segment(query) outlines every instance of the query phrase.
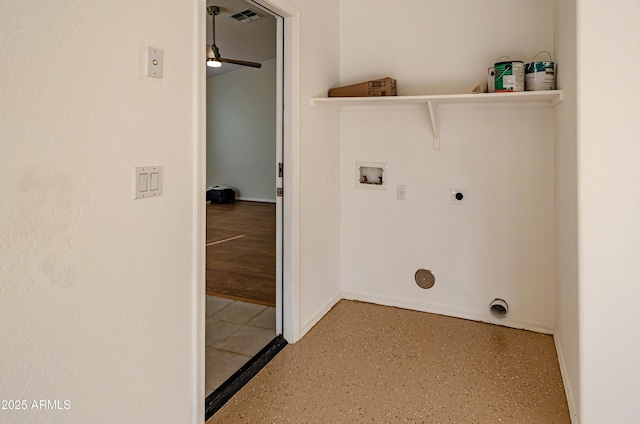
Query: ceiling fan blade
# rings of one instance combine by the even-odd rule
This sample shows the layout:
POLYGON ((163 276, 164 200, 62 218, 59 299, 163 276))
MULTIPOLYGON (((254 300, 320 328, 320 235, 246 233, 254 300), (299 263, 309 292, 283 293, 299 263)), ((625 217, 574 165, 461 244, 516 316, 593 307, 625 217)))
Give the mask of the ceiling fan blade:
POLYGON ((229 59, 227 59, 219 57, 217 60, 224 63, 236 64, 237 65, 246 66, 256 68, 261 68, 261 63, 252 62, 239 60, 229 59))
POLYGON ((221 58, 218 47, 216 46, 215 39, 215 16, 220 14, 220 8, 217 6, 210 6, 207 8, 208 14, 212 16, 212 31, 213 35, 212 40, 213 41, 211 45, 207 44, 207 57, 208 61, 213 60, 220 62, 227 63, 256 68, 261 68, 262 65, 260 63, 238 60, 221 58))

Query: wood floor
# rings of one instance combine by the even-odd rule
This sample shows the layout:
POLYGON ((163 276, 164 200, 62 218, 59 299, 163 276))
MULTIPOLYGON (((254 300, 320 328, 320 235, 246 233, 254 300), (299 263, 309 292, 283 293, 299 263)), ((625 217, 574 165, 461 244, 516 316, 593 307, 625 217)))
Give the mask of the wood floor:
POLYGON ((267 306, 275 306, 276 276, 276 250, 275 241, 276 233, 275 204, 254 202, 238 201, 230 204, 207 204, 207 235, 206 286, 208 295, 254 303, 267 306))

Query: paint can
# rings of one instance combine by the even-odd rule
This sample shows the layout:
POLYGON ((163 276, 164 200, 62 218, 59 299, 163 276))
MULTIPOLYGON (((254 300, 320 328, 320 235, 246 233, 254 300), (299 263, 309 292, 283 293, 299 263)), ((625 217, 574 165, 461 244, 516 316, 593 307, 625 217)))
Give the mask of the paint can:
POLYGON ((496 74, 495 79, 495 92, 521 92, 525 90, 524 75, 525 77, 524 68, 524 63, 521 61, 510 61, 506 62, 501 62, 495 63, 495 70, 496 74))
POLYGON ((551 55, 548 51, 541 51, 533 58, 531 62, 526 64, 525 69, 525 91, 535 91, 554 90, 557 88, 556 83, 555 64, 552 60, 551 55), (549 57, 549 61, 536 62, 535 60, 541 53, 546 53, 549 57))
POLYGON ((495 76, 496 72, 495 67, 490 67, 492 68, 488 68, 488 85, 487 83, 489 93, 494 93, 495 91, 495 76))

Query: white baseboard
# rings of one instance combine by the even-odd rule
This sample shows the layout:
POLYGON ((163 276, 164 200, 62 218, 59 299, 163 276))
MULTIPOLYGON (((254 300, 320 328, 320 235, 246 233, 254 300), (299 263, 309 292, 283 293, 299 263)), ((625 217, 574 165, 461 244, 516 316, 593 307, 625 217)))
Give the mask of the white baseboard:
POLYGON ((319 322, 322 317, 328 313, 342 298, 341 294, 339 293, 322 307, 308 320, 301 326, 297 340, 299 340, 319 322))
POLYGON ((568 376, 568 372, 566 368, 564 356, 561 345, 557 339, 557 334, 554 334, 554 342, 556 349, 561 374, 568 405, 571 422, 573 424, 579 424, 579 417, 576 405, 575 400, 571 387, 568 383, 569 379, 568 376))
POLYGON ((275 204, 276 202, 275 200, 271 199, 264 199, 252 198, 242 197, 238 197, 234 200, 241 201, 257 202, 264 203, 270 203, 275 204))
POLYGON ((362 301, 386 306, 390 306, 431 313, 488 323, 512 328, 521 329, 546 334, 553 334, 554 330, 551 326, 545 323, 507 318, 497 319, 474 311, 446 306, 404 299, 355 292, 343 291, 342 298, 352 300, 362 301))

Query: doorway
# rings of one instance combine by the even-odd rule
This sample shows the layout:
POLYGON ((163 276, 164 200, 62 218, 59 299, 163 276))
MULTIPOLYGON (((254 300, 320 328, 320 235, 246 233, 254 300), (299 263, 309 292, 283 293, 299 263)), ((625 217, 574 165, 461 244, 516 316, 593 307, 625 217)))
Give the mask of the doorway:
MULTIPOLYGON (((282 18, 276 17, 256 4, 240 0, 213 0, 219 11, 215 18, 216 40, 221 56, 261 62, 262 67, 257 69, 223 63, 223 69, 207 74, 207 187, 219 192, 219 185, 232 188, 236 201, 207 203, 206 209, 206 290, 205 391, 208 415, 211 400, 227 392, 248 368, 255 368, 265 349, 273 354, 287 343, 280 336, 282 332, 282 202, 277 200, 278 187, 282 187, 282 91, 282 42, 282 18), (244 54, 237 44, 252 43, 257 34, 259 47, 244 54), (265 49, 265 39, 272 45, 265 49)), ((207 44, 211 43, 213 30, 208 27, 207 44)))

